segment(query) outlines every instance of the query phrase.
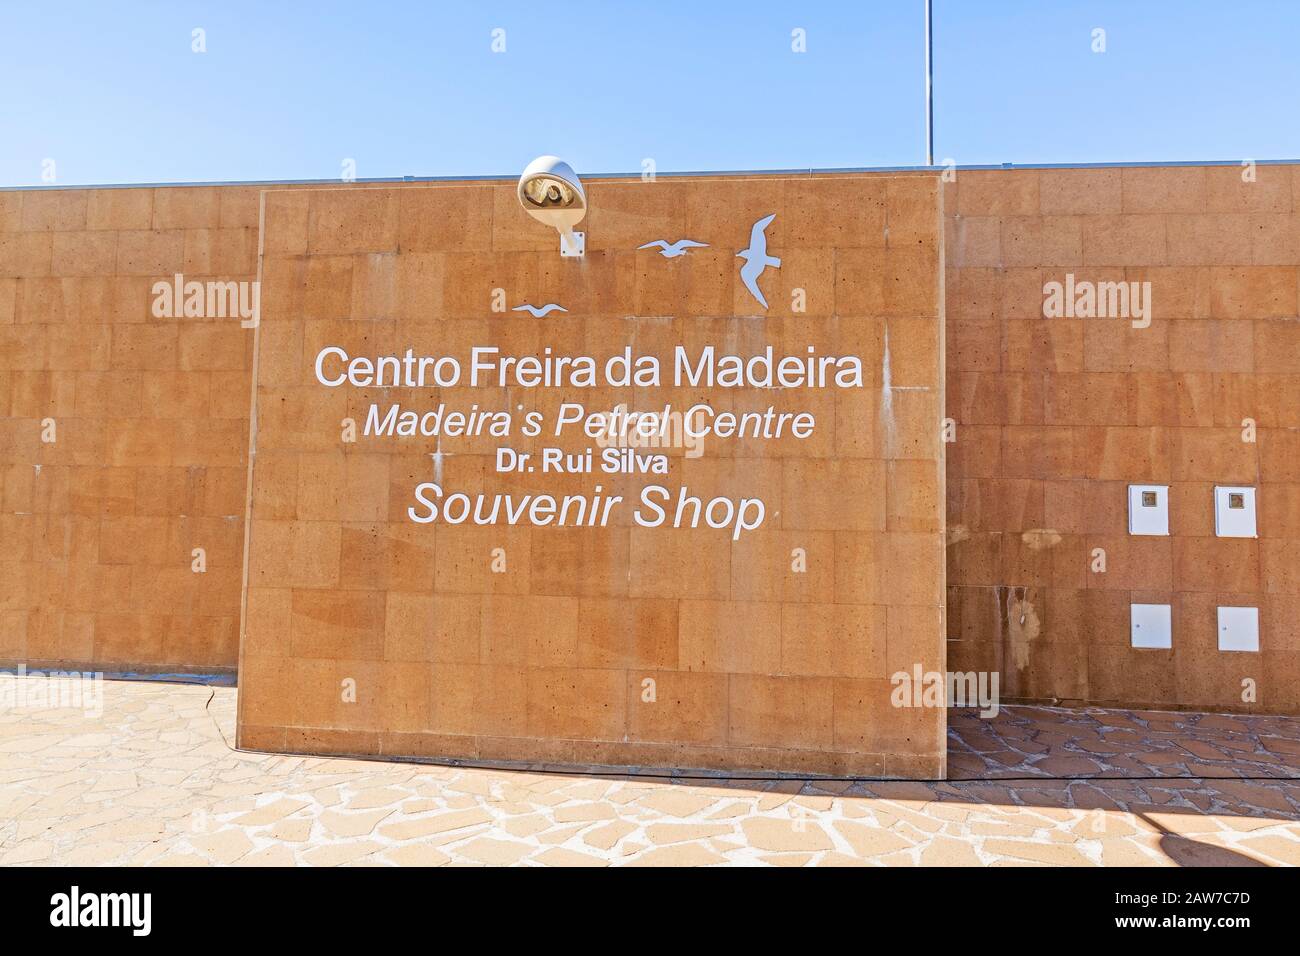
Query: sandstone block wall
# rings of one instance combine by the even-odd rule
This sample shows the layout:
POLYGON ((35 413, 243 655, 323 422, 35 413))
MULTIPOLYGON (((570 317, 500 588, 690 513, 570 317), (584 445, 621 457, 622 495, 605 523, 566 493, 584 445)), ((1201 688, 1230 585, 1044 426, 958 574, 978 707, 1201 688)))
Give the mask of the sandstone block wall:
MULTIPOLYGON (((265 193, 262 324, 259 329, 248 592, 241 672, 240 743, 273 750, 927 775, 943 770, 943 710, 891 707, 889 675, 899 669, 942 670, 942 527, 940 211, 936 177, 920 176, 753 177, 590 182, 586 259, 562 260, 555 232, 525 217, 509 184, 483 182, 354 191, 323 189, 265 193), (528 449, 557 441, 369 437, 344 443, 339 423, 364 420, 369 404, 543 411, 551 421, 564 400, 603 410, 625 401, 641 411, 705 401, 718 410, 808 408, 817 418, 810 440, 707 440, 699 458, 673 448, 668 476, 499 474, 492 457, 498 444, 528 449), (670 366, 677 344, 754 354, 773 344, 779 353, 857 354, 867 368, 861 389, 596 388, 325 388, 314 377, 314 360, 327 344, 367 357, 404 351, 464 356, 473 345, 494 345, 511 355, 646 353, 670 366), (415 484, 436 478, 450 491, 588 493, 595 483, 632 500, 647 481, 698 494, 762 497, 770 510, 764 527, 737 539, 727 530, 635 526, 625 509, 604 528, 418 524, 407 517, 415 484), (767 247, 783 264, 762 278, 770 309, 758 308, 736 274, 754 222, 774 212, 767 247), (639 245, 681 237, 709 244, 671 260, 639 245), (513 310, 521 302, 564 306, 541 319, 513 310), (491 310, 499 288, 512 311, 491 310)), ((578 452, 593 442, 566 434, 558 444, 578 452)))
POLYGON ((1300 302, 1300 169, 1287 165, 962 171, 946 186, 947 414, 957 421, 957 441, 947 447, 949 660, 954 669, 1000 669, 1005 694, 1021 698, 1294 713, 1300 705, 1300 302), (1136 329, 1128 318, 1044 318, 1044 284, 1069 275, 1077 281, 1150 283, 1151 325, 1136 329), (1258 539, 1215 537, 1212 495, 1215 484, 1257 487, 1258 539), (1171 525, 1167 538, 1128 535, 1126 490, 1129 483, 1169 485, 1171 525), (1222 604, 1260 608, 1259 653, 1220 652, 1215 609, 1222 604), (1172 604, 1172 650, 1132 649, 1128 609, 1132 602, 1172 604), (1244 679, 1255 682, 1257 700, 1242 701, 1244 679), (1106 572, 1092 571, 1095 549, 1105 551, 1106 572))
POLYGON ((155 318, 150 287, 181 272, 188 279, 253 280, 257 266, 258 187, 0 190, 0 662, 115 670, 234 669, 238 646, 252 334, 235 320, 155 318), (193 572, 194 548, 205 549, 206 572, 193 572))
MULTIPOLYGON (((1296 713, 1300 697, 1300 170, 1261 164, 1247 182, 1239 166, 964 170, 939 193, 932 173, 592 181, 586 260, 560 260, 554 233, 524 217, 507 182, 366 184, 366 188, 224 186, 0 191, 0 663, 133 670, 234 669, 244 613, 241 741, 264 748, 925 774, 942 765, 942 717, 882 705, 890 674, 916 664, 949 670, 997 670, 1007 698, 1296 713), (413 485, 434 475, 458 489, 577 492, 592 476, 499 475, 487 439, 339 441, 339 422, 379 403, 517 405, 553 414, 562 400, 655 407, 689 398, 739 412, 781 403, 782 390, 612 391, 322 389, 309 361, 328 342, 361 354, 493 344, 515 354, 692 348, 858 351, 869 372, 862 394, 805 391, 797 403, 817 413, 818 435, 809 443, 714 442, 697 459, 673 449, 667 484, 774 501, 767 524, 739 541, 705 529, 491 529, 413 525, 405 516, 413 485), (231 319, 154 317, 152 286, 161 279, 255 281, 260 241, 263 323, 257 334, 231 319), (1150 282, 1152 321, 1043 316, 1044 283, 1150 282), (1216 483, 1258 488, 1258 539, 1215 538, 1211 494, 1216 483), (1152 539, 1127 534, 1126 489, 1131 482, 1170 485, 1171 535, 1152 539), (751 223, 772 212, 768 250, 784 262, 761 279, 771 307, 758 310, 736 275, 751 223), (1221 604, 1260 608, 1260 652, 1219 652, 1214 617, 1221 604), (1172 604, 1173 649, 1137 651, 1128 645, 1132 602, 1172 604), (509 304, 559 302, 569 311, 540 318, 490 311, 495 288, 509 304), (674 260, 635 247, 656 238, 709 242, 674 260), (259 364, 253 484, 247 478, 253 357, 259 364), (247 606, 243 607, 244 515, 251 498, 247 606), (511 570, 497 575, 484 561, 499 546, 511 570), (935 420, 951 417, 957 441, 943 444, 935 420), (337 700, 343 678, 356 680, 357 703, 337 700), (640 703, 645 678, 656 680, 658 705, 640 703), (806 553, 807 573, 789 572, 793 549, 806 553)), ((611 493, 646 480, 601 476, 611 493)))

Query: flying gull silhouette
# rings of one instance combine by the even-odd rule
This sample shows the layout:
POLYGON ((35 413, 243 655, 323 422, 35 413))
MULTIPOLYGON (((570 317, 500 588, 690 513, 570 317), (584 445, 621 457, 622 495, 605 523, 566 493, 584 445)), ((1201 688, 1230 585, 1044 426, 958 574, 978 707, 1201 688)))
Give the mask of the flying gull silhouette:
POLYGON ((512 309, 512 311, 527 311, 536 318, 544 317, 552 311, 567 312, 566 309, 557 304, 549 303, 539 308, 530 304, 525 303, 512 309))
POLYGON ((661 255, 666 258, 672 258, 684 255, 689 248, 700 247, 707 247, 708 244, 687 239, 683 239, 671 244, 662 239, 648 242, 637 249, 661 248, 661 255))
POLYGON ((739 271, 746 288, 766 310, 768 305, 757 283, 758 279, 769 265, 778 269, 781 265, 781 259, 767 255, 767 241, 765 230, 775 217, 774 213, 757 221, 752 227, 749 247, 737 253, 737 257, 745 259, 745 263, 739 271))

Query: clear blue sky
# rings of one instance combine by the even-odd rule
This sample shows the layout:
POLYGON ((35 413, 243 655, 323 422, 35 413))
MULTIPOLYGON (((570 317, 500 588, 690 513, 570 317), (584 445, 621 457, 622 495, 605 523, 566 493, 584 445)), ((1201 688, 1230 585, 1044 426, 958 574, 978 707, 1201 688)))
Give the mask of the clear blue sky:
MULTIPOLYGON (((582 172, 636 172, 648 156, 663 171, 910 165, 924 162, 922 0, 735 2, 713 0, 498 2, 114 2, 0 1, 0 185, 40 184, 42 160, 54 158, 59 184, 337 178, 350 157, 359 177, 512 174, 538 153, 557 152, 582 172), (205 29, 207 53, 191 53, 191 30, 205 29), (791 52, 792 29, 806 29, 807 53, 791 52), (506 53, 491 52, 493 28, 505 29, 506 53)), ((1300 3, 1287 0, 935 0, 937 158, 966 164, 1300 158, 1299 88, 1300 3), (1091 32, 1106 29, 1106 53, 1093 53, 1091 32)))

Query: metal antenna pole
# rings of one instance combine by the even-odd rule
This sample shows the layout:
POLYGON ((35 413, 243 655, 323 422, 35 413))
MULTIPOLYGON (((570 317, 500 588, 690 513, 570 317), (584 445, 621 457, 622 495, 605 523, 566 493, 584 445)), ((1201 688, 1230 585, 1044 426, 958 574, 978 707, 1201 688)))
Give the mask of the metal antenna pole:
POLYGON ((933 44, 932 21, 932 0, 924 0, 925 12, 925 61, 926 83, 925 87, 926 97, 926 161, 929 166, 934 166, 934 131, 933 108, 933 44))

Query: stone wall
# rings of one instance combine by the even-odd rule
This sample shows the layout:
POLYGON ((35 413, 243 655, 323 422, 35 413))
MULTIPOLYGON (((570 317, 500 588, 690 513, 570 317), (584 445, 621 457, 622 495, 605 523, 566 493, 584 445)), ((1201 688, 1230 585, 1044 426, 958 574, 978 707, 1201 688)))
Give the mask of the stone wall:
POLYGON ((920 665, 923 672, 949 670, 997 671, 1004 698, 1276 712, 1300 710, 1300 170, 1288 165, 964 170, 939 193, 934 173, 593 180, 584 261, 560 259, 555 233, 525 217, 506 182, 0 190, 0 666, 87 666, 108 670, 233 670, 243 638, 241 742, 271 749, 929 774, 942 767, 942 714, 888 705, 889 675, 920 665), (622 400, 641 410, 701 401, 722 412, 799 406, 817 417, 811 439, 707 441, 698 457, 669 447, 667 476, 500 473, 496 448, 583 450, 590 441, 342 437, 344 419, 363 425, 369 406, 514 408, 553 418, 564 401, 610 407, 622 400), (314 359, 329 344, 359 355, 460 354, 484 344, 514 355, 647 353, 670 366, 676 345, 694 354, 707 344, 740 354, 859 354, 866 370, 863 388, 327 388, 315 380, 314 359), (764 526, 734 539, 728 530, 639 527, 622 508, 605 528, 455 527, 409 520, 415 486, 438 479, 449 490, 509 494, 637 493, 647 483, 767 502, 764 526), (255 331, 231 317, 155 315, 156 282, 262 280, 262 325, 255 331), (1066 280, 1150 288, 1150 317, 1044 316, 1045 287, 1066 280), (1216 483, 1257 488, 1259 538, 1216 538, 1211 497, 1216 483), (1171 534, 1153 538, 1127 533, 1127 486, 1169 485, 1171 534), (740 282, 736 257, 758 218, 771 214, 765 311, 740 282), (1171 604, 1172 649, 1130 648, 1130 605, 1171 604), (1218 650, 1217 607, 1259 607, 1259 652, 1218 650), (709 243, 672 259, 638 245, 681 237, 709 243), (248 485, 249 403, 258 362, 253 483, 248 485), (541 319, 513 309, 524 302, 564 306, 541 319), (941 541, 947 497, 946 624, 941 541), (249 507, 247 607, 240 605, 249 507), (951 444, 934 423, 948 415, 951 444))
POLYGON ((156 317, 152 287, 158 280, 253 280, 257 263, 259 188, 253 187, 0 190, 0 623, 0 663, 39 666, 86 666, 110 670, 234 670, 238 648, 252 333, 236 319, 156 317), (204 571, 197 570, 195 549, 202 549, 204 571))
POLYGON ((962 171, 946 186, 947 412, 957 423, 957 441, 947 447, 949 661, 953 669, 999 669, 1007 696, 1031 699, 1294 713, 1300 706, 1300 336, 1296 283, 1300 261, 1300 169, 1286 165, 962 171), (1044 317, 1045 283, 1150 282, 1150 318, 1044 317), (1259 539, 1215 537, 1213 486, 1256 487, 1259 539), (1127 486, 1131 483, 1169 485, 1170 535, 1153 537, 1128 535, 1127 486), (1220 652, 1215 632, 1218 606, 1259 608, 1259 653, 1220 652), (1130 648, 1130 603, 1172 605, 1172 649, 1130 648))
POLYGON ((586 258, 561 259, 556 234, 519 210, 512 183, 460 183, 352 191, 328 189, 265 193, 262 324, 258 330, 254 466, 239 731, 240 745, 273 750, 918 775, 943 772, 943 709, 890 706, 890 673, 943 670, 940 214, 936 176, 920 175, 725 178, 590 182, 586 258), (498 472, 495 449, 582 451, 594 443, 581 435, 497 438, 367 437, 363 427, 370 405, 540 412, 550 428, 566 401, 605 411, 623 402, 640 412, 705 403, 716 411, 808 410, 817 422, 808 439, 706 439, 700 455, 669 446, 666 476, 498 472), (710 344, 722 352, 859 356, 864 369, 860 388, 791 388, 655 387, 326 387, 314 372, 321 350, 336 346, 354 357, 402 354, 467 357, 474 346, 495 346, 507 355, 588 354, 602 362, 629 347, 671 369, 678 344, 693 356, 710 344), (601 527, 415 523, 409 515, 417 485, 436 481, 447 493, 623 495, 628 504, 651 482, 673 493, 762 499, 767 519, 755 530, 639 526, 626 503, 601 527), (767 250, 782 262, 759 279, 770 307, 762 309, 737 276, 755 222, 772 213, 767 250), (682 238, 708 244, 671 259, 641 244, 682 238), (516 309, 521 303, 562 305, 541 319, 516 309), (364 433, 348 442, 346 419, 364 433))

